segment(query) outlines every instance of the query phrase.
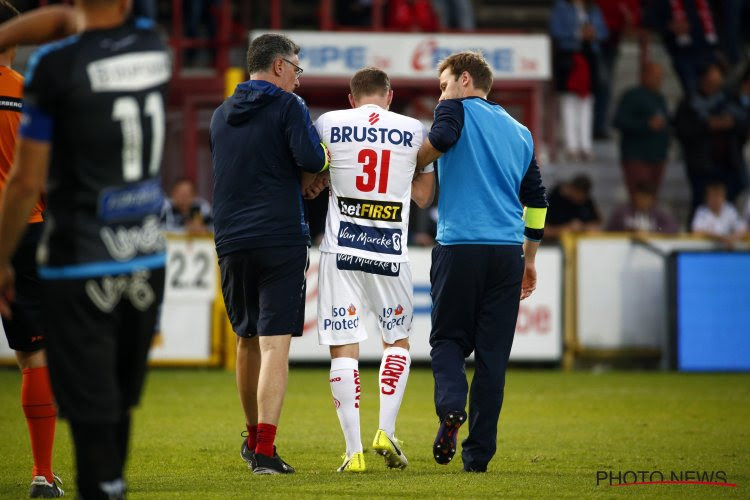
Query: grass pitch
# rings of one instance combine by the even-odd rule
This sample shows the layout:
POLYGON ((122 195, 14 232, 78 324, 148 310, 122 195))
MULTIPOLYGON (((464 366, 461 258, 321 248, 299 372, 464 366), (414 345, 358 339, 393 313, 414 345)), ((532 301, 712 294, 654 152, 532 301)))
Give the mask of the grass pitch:
MULTIPOLYGON (((335 472, 345 446, 330 395, 327 368, 293 368, 289 387, 277 441, 281 455, 298 469, 292 476, 254 477, 239 458, 243 420, 231 372, 201 370, 152 370, 140 409, 135 414, 128 474, 129 498, 321 498, 328 497, 509 498, 650 497, 687 498, 750 497, 750 375, 728 374, 707 375, 647 373, 564 373, 553 371, 509 371, 500 423, 497 454, 486 474, 468 474, 461 471, 460 449, 450 466, 435 465, 430 450, 437 424, 432 404, 432 378, 429 369, 413 369, 397 426, 410 466, 403 471, 385 469, 382 458, 368 453, 366 474, 344 475, 335 472), (671 471, 725 471, 727 482, 737 484, 736 488, 696 485, 661 485, 612 487, 605 481, 597 486, 596 471, 660 471, 668 476, 671 471)), ((25 423, 19 402, 20 373, 10 369, 0 372, 0 498, 25 498, 30 481, 31 458, 25 423)), ((377 426, 377 370, 362 369, 362 440, 368 449, 377 426)), ((59 421, 53 467, 63 478, 67 497, 75 497, 72 451, 67 424, 59 421)))

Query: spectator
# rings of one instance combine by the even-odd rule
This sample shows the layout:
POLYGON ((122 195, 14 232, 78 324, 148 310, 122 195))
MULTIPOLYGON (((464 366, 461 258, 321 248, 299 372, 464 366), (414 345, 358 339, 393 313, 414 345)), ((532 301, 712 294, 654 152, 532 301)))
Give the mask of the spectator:
POLYGON ((710 64, 716 62, 716 51, 719 41, 709 0, 657 0, 650 3, 643 23, 660 35, 669 54, 675 71, 686 95, 690 95, 697 91, 700 70, 710 64))
MULTIPOLYGON (((184 37, 196 39, 201 38, 202 34, 202 28, 205 28, 205 38, 209 40, 213 39, 216 33, 215 9, 219 0, 189 0, 183 2, 184 10, 184 37)), ((185 61, 187 65, 194 65, 198 59, 198 50, 194 48, 190 48, 185 51, 185 61)), ((213 51, 209 51, 209 60, 213 60, 213 51)))
POLYGON ((193 181, 187 178, 181 178, 175 182, 170 194, 170 198, 165 201, 161 216, 161 220, 164 230, 169 231, 207 232, 212 230, 213 219, 211 206, 207 201, 196 196, 196 190, 193 181))
POLYGON ((665 210, 657 206, 656 189, 652 186, 644 183, 640 183, 635 186, 631 201, 615 209, 606 227, 607 231, 620 231, 642 233, 676 233, 679 229, 678 225, 673 216, 665 210))
POLYGON ((725 0, 721 1, 715 1, 713 5, 716 10, 716 24, 720 29, 719 37, 723 51, 730 65, 735 66, 742 62, 744 58, 744 47, 748 25, 748 17, 750 17, 750 1, 746 0, 725 0))
POLYGON ((442 28, 467 31, 471 31, 476 28, 474 12, 472 4, 470 0, 432 0, 432 6, 438 17, 442 28))
POLYGON ((349 0, 347 1, 339 1, 335 2, 335 14, 337 24, 343 26, 370 26, 372 23, 372 0, 349 0))
POLYGON ((402 31, 410 31, 433 32, 437 31, 438 25, 438 20, 437 16, 433 10, 429 0, 389 0, 386 14, 386 26, 390 29, 402 31))
POLYGON ((596 87, 594 98, 594 139, 609 139, 608 118, 612 87, 612 79, 615 63, 618 56, 620 39, 640 25, 641 11, 639 0, 597 0, 597 4, 601 12, 610 35, 601 43, 601 51, 599 77, 599 83, 596 87))
POLYGON ((616 111, 614 119, 614 126, 620 130, 620 154, 623 173, 630 198, 632 203, 635 186, 640 183, 652 185, 657 196, 664 172, 668 150, 670 135, 668 124, 669 113, 666 100, 661 91, 663 71, 659 64, 652 62, 644 64, 640 85, 630 89, 623 94, 616 111))
POLYGON ((584 174, 579 174, 570 181, 562 183, 553 189, 548 199, 549 206, 545 231, 545 235, 551 238, 558 238, 564 231, 598 231, 601 226, 601 218, 592 198, 591 193, 592 184, 590 178, 584 174))
MULTIPOLYGON (((748 120, 748 133, 750 134, 750 66, 748 66, 743 73, 739 82, 735 98, 748 120)), ((746 162, 743 162, 745 167, 741 169, 740 175, 742 186, 746 187, 750 186, 750 180, 748 177, 749 174, 746 162)), ((746 136, 742 148, 745 153, 741 156, 743 160, 747 157, 745 149, 747 139, 750 135, 746 136)))
POLYGON ((554 46, 553 70, 556 90, 561 93, 560 102, 565 142, 565 150, 570 159, 589 159, 592 155, 592 125, 593 103, 592 93, 598 82, 598 71, 601 43, 609 35, 598 7, 591 0, 556 0, 550 19, 550 30, 554 46))
POLYGON ((723 77, 721 70, 717 65, 709 65, 701 74, 699 91, 694 95, 684 97, 678 107, 674 120, 675 131, 682 147, 687 176, 692 188, 692 207, 693 211, 699 205, 705 191, 707 183, 711 180, 721 180, 727 187, 727 197, 732 203, 744 187, 743 178, 745 165, 742 153, 742 149, 748 131, 747 115, 744 110, 736 101, 731 99, 722 91, 723 77))
POLYGON ((750 116, 750 65, 744 72, 738 85, 737 90, 737 100, 739 104, 745 111, 750 116))
POLYGON ((726 187, 723 183, 714 181, 707 185, 705 193, 705 204, 699 206, 695 213, 691 227, 693 233, 710 238, 730 248, 740 239, 744 237, 747 231, 747 224, 740 217, 734 206, 727 201, 727 192, 726 187))

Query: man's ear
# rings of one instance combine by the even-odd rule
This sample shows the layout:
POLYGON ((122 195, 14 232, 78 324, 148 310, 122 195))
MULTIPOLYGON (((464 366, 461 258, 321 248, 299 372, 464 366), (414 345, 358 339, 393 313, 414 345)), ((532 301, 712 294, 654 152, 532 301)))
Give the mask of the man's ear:
POLYGON ((393 98, 393 91, 391 88, 388 92, 386 109, 389 109, 393 98))
POLYGON ((281 58, 275 60, 273 66, 272 65, 273 74, 278 77, 281 77, 283 70, 283 66, 284 62, 281 58))
POLYGON ((357 108, 356 103, 352 94, 350 94, 352 93, 348 94, 348 100, 352 108, 357 108))
POLYGON ((460 83, 462 87, 465 87, 470 86, 468 85, 472 83, 472 78, 470 74, 466 71, 464 71, 461 75, 460 79, 460 83))

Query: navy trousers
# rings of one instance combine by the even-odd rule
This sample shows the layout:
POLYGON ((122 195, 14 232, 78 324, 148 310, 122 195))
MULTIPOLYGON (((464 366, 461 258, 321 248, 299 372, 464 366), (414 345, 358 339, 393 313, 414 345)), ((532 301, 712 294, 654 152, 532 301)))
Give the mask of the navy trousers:
POLYGON ((484 468, 495 454, 496 448, 497 425, 503 401, 505 376, 517 320, 524 265, 522 247, 518 245, 437 245, 432 252, 432 263, 430 275, 432 304, 431 361, 435 384, 435 405, 439 419, 452 410, 464 410, 469 391, 465 370, 465 358, 475 352, 475 373, 471 384, 467 438, 462 442, 464 467, 484 468))

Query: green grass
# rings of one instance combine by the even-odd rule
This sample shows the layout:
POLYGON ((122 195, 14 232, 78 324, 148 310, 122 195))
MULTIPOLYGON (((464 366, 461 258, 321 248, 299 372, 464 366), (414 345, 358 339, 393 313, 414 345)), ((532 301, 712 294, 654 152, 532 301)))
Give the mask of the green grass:
MULTIPOLYGON (((750 375, 710 375, 643 373, 563 373, 552 371, 512 371, 508 374, 505 403, 500 422, 498 451, 487 474, 466 474, 461 471, 460 451, 453 463, 443 467, 432 462, 431 446, 437 424, 432 405, 432 377, 428 369, 412 370, 396 433, 403 439, 410 466, 404 471, 386 470, 380 457, 368 455, 367 472, 358 476, 336 474, 344 444, 332 402, 326 369, 293 368, 277 442, 280 452, 299 472, 293 476, 253 477, 239 457, 243 421, 231 372, 197 370, 152 370, 141 408, 136 412, 128 474, 130 498, 182 498, 327 497, 573 498, 599 496, 698 498, 723 496, 750 497, 750 375), (622 489, 596 485, 596 470, 725 471, 729 483, 738 483, 738 488, 686 485, 631 486, 622 489)), ((13 370, 0 370, 0 498, 23 498, 29 485, 31 461, 25 424, 19 404, 20 374, 13 370)), ((362 439, 368 448, 377 426, 377 370, 362 370, 362 439)), ((54 465, 65 481, 66 496, 74 497, 74 476, 69 432, 66 423, 59 423, 54 465)))

